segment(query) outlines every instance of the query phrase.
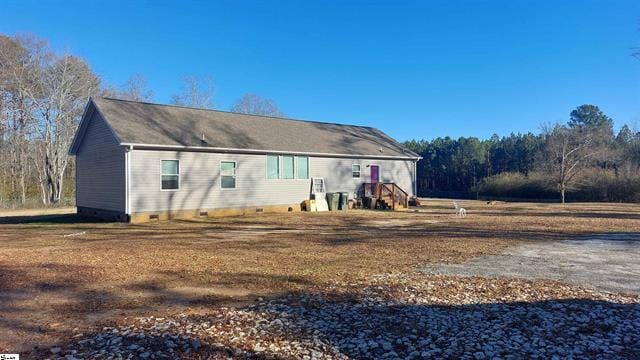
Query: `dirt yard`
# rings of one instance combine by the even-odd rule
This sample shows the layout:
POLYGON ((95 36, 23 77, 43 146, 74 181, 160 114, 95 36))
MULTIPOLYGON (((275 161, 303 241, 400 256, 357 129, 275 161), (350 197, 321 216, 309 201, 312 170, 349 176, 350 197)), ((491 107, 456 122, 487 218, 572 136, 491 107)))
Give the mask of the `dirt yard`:
MULTIPOLYGON (((23 356, 64 355, 66 345, 79 342, 78 348, 98 344, 103 338, 100 331, 121 332, 128 328, 144 328, 161 318, 226 317, 232 311, 249 312, 260 304, 285 307, 293 313, 300 309, 283 300, 293 297, 306 304, 321 296, 324 302, 336 298, 353 303, 372 296, 394 301, 408 300, 405 289, 414 289, 420 301, 432 304, 461 305, 489 303, 499 306, 515 301, 534 302, 579 299, 617 304, 635 304, 638 296, 601 293, 548 280, 486 279, 422 274, 419 270, 430 264, 459 264, 478 257, 498 254, 518 245, 581 238, 592 234, 640 232, 640 206, 624 204, 544 204, 460 202, 468 211, 468 218, 460 219, 455 216, 448 200, 425 200, 422 207, 413 212, 350 211, 346 213, 305 213, 175 221, 141 225, 96 222, 60 212, 53 215, 3 212, 0 218, 0 352, 20 352, 23 356)), ((409 358, 409 346, 380 345, 381 353, 357 351, 326 334, 327 350, 294 350, 287 352, 253 342, 230 345, 227 338, 208 338, 202 335, 181 348, 162 337, 159 347, 197 358, 213 356, 251 357, 262 354, 295 358, 350 357, 378 357, 393 351, 409 358)), ((154 352, 130 342, 122 349, 149 358, 166 356, 163 349, 154 352)), ((434 353, 433 356, 475 354, 477 349, 457 349, 451 353, 434 353)), ((92 353, 105 358, 116 347, 92 353)), ((416 348, 411 354, 424 357, 424 350, 416 348)), ((70 354, 87 354, 95 349, 83 349, 70 354)), ((116 346, 127 339, 109 341, 108 346, 116 346)), ((624 346, 619 355, 633 354, 624 346)), ((272 330, 267 333, 298 338, 272 330)))

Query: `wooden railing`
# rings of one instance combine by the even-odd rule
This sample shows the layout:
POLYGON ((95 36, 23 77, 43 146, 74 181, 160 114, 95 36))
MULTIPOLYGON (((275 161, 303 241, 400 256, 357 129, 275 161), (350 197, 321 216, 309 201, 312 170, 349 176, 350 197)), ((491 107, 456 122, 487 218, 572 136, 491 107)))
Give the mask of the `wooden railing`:
POLYGON ((386 202, 390 202, 391 207, 395 210, 397 205, 398 205, 404 208, 408 208, 408 203, 409 197, 407 192, 406 192, 400 187, 394 183, 363 183, 363 197, 371 197, 380 200, 385 200, 386 202))

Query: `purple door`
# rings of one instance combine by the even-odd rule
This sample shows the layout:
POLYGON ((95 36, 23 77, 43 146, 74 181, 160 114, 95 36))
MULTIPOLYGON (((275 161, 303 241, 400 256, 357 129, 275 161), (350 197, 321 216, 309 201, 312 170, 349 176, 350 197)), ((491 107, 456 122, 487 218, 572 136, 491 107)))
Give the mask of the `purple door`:
POLYGON ((379 166, 377 165, 370 165, 370 182, 375 184, 379 182, 379 166))

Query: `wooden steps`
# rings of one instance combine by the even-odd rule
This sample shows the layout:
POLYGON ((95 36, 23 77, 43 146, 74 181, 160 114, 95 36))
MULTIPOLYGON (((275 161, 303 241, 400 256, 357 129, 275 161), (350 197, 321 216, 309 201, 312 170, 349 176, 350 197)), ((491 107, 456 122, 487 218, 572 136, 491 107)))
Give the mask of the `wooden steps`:
POLYGON ((364 198, 368 198, 375 199, 375 208, 387 210, 408 210, 408 202, 409 198, 407 193, 395 183, 364 183, 362 194, 364 198))

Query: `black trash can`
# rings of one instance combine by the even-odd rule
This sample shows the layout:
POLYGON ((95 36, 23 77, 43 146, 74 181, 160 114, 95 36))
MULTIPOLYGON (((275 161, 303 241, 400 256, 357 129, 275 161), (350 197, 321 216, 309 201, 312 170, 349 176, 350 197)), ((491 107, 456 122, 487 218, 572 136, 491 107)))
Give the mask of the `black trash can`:
POLYGON ((330 211, 337 211, 339 207, 340 193, 326 193, 326 197, 328 205, 328 207, 330 211))
POLYGON ((340 195, 339 210, 345 211, 348 210, 348 192, 341 192, 340 195))

